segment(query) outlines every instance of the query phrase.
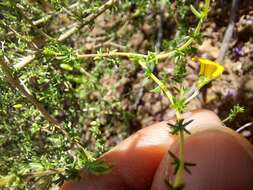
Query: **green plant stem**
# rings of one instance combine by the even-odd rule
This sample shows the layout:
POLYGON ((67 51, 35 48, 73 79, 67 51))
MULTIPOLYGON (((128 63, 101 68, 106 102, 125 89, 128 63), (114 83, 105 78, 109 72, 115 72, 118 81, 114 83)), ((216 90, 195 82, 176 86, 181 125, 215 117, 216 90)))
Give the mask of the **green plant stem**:
MULTIPOLYGON (((185 162, 184 153, 184 131, 180 131, 179 136, 179 157, 180 163, 178 171, 177 171, 174 183, 174 187, 177 187, 183 184, 183 175, 185 162)), ((205 2, 204 9, 202 13, 202 17, 199 21, 197 26, 193 34, 193 37, 191 37, 187 40, 185 44, 184 44, 180 47, 177 50, 181 51, 190 46, 194 40, 196 35, 198 35, 200 31, 202 24, 208 13, 210 4, 210 0, 205 0, 205 2)), ((167 57, 171 55, 170 51, 168 55, 168 53, 160 55, 159 58, 162 59, 167 57)), ((185 101, 189 101, 188 102, 198 94, 198 91, 195 91, 192 96, 191 96, 185 101)), ((181 117, 180 111, 179 113, 177 110, 176 115, 177 120, 179 120, 181 117)))
MULTIPOLYGON (((109 53, 95 54, 85 54, 81 55, 77 54, 77 57, 80 58, 97 57, 101 56, 102 57, 120 56, 125 57, 135 57, 146 58, 147 56, 147 55, 135 53, 119 52, 107 52, 109 53)), ((171 104, 173 104, 173 96, 169 90, 163 82, 162 83, 160 79, 158 79, 152 72, 149 77, 159 86, 168 98, 171 104)), ((148 69, 148 68, 144 62, 139 61, 138 63, 139 63, 144 70, 148 69)))
MULTIPOLYGON (((174 103, 173 98, 173 96, 170 91, 164 83, 157 77, 152 73, 150 73, 149 77, 160 87, 165 94, 169 100, 172 105, 174 103)), ((144 70, 147 70, 148 68, 145 62, 140 61, 138 62, 144 70)))
MULTIPOLYGON (((109 53, 95 54, 85 54, 81 55, 77 54, 77 57, 81 59, 84 58, 101 57, 110 57, 114 56, 129 57, 133 57, 146 58, 147 56, 147 55, 135 53, 119 52, 107 52, 109 53)), ((150 73, 149 77, 160 87, 165 94, 169 100, 172 105, 173 103, 173 96, 169 90, 163 82, 152 73, 150 73)), ((147 65, 143 62, 139 61, 140 66, 145 70, 148 69, 147 65)))
POLYGON ((41 177, 52 175, 57 174, 61 174, 66 170, 63 168, 59 168, 55 169, 51 169, 43 171, 37 171, 28 173, 23 175, 23 176, 28 178, 41 177))
POLYGON ((205 2, 204 11, 202 13, 202 18, 200 18, 196 28, 195 29, 192 36, 181 46, 177 48, 177 49, 170 52, 164 53, 159 54, 157 57, 159 60, 165 59, 169 57, 171 57, 178 51, 182 51, 189 47, 194 41, 196 36, 198 35, 201 29, 203 22, 206 17, 208 13, 210 4, 210 0, 206 0, 205 2))
POLYGON ((163 91, 169 100, 172 105, 174 103, 173 98, 173 96, 169 90, 164 83, 159 80, 152 72, 150 76, 150 77, 163 91))
POLYGON ((113 52, 103 53, 87 54, 77 54, 77 57, 81 59, 89 58, 98 57, 111 57, 115 56, 122 57, 135 57, 146 58, 147 56, 147 55, 135 53, 129 52, 117 52, 111 51, 113 52))
MULTIPOLYGON (((179 133, 179 137, 178 135, 179 141, 179 160, 180 162, 179 167, 177 171, 174 183, 174 187, 177 187, 183 184, 183 179, 184 165, 185 161, 184 156, 184 132, 182 129, 179 133)), ((176 116, 177 120, 180 120, 181 118, 181 113, 177 111, 176 112, 176 116)))
MULTIPOLYGON (((109 53, 105 53, 99 54, 98 53, 92 54, 78 54, 78 57, 81 59, 96 57, 100 56, 107 57, 114 56, 129 57, 127 58, 135 56, 139 57, 143 57, 143 58, 147 57, 147 55, 138 53, 122 52, 107 52, 109 53)), ((157 59, 160 60, 161 60, 172 57, 177 51, 181 51, 185 49, 190 46, 193 42, 195 38, 194 37, 190 37, 185 43, 176 50, 170 51, 166 53, 161 53, 157 55, 157 59)), ((202 23, 204 21, 199 21, 199 22, 194 32, 195 33, 199 33, 200 29, 201 29, 202 23)))
POLYGON ((179 158, 180 162, 178 170, 176 174, 175 180, 174 183, 174 187, 177 187, 183 184, 183 179, 184 165, 185 161, 184 160, 184 133, 185 132, 181 131, 179 133, 179 158))
POLYGON ((221 123, 224 123, 230 120, 232 120, 230 119, 234 117, 230 115, 221 121, 223 122, 221 123))
MULTIPOLYGON (((197 26, 193 34, 183 45, 179 47, 175 50, 164 53, 164 52, 157 55, 157 60, 161 60, 172 57, 177 51, 182 51, 188 47, 194 42, 195 38, 195 37, 200 31, 203 22, 205 17, 206 17, 209 9, 210 4, 210 0, 206 0, 205 2, 204 11, 202 12, 203 16, 202 17, 199 21, 197 26)), ((106 10, 115 4, 116 0, 110 0, 105 4, 101 7, 99 9, 96 13, 91 15, 84 20, 81 24, 76 23, 73 27, 68 30, 57 39, 57 40, 61 42, 67 39, 68 38, 77 31, 79 30, 85 25, 89 23, 106 10)), ((141 57, 147 57, 147 55, 138 53, 122 52, 107 52, 109 53, 95 54, 78 54, 79 59, 83 59, 90 58, 100 56, 108 57, 113 56, 130 57, 134 56, 141 57)), ((36 58, 36 55, 34 54, 31 59, 26 59, 28 60, 24 63, 26 64, 19 64, 22 66, 17 67, 17 66, 14 68, 20 69, 22 68, 31 62, 36 58)))

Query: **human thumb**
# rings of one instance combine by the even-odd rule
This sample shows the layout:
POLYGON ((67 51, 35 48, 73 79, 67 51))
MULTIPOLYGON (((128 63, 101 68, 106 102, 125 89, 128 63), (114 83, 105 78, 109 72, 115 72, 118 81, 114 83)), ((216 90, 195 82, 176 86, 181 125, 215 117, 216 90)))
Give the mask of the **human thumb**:
MULTIPOLYGON (((195 127, 188 129, 193 133, 185 139, 185 162, 197 164, 195 166, 189 168, 190 173, 184 172, 183 181, 185 186, 184 190, 253 190, 253 146, 244 138, 232 130, 223 126, 218 125, 215 127, 209 128, 207 123, 203 123, 202 126, 191 125, 195 127)), ((171 182, 174 177, 173 175, 173 166, 171 165, 172 159, 170 155, 166 154, 160 164, 154 178, 152 185, 151 190, 166 190, 169 188, 164 181, 171 182)), ((170 151, 171 151, 177 154, 178 150, 178 144, 176 141, 171 147, 170 151)))

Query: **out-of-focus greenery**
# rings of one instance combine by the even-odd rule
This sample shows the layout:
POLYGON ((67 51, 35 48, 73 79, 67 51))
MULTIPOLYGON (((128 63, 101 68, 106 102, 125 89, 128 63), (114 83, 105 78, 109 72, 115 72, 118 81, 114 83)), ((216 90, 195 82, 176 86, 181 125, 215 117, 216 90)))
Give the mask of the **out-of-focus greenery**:
MULTIPOLYGON (((134 103, 134 92, 130 89, 120 89, 125 80, 140 70, 139 66, 133 63, 129 66, 124 60, 113 57, 98 57, 94 60, 80 60, 76 52, 86 51, 82 41, 96 25, 93 18, 69 37, 63 40, 58 39, 70 29, 75 27, 75 22, 81 26, 83 21, 90 15, 95 15, 104 4, 104 1, 70 0, 0 0, 0 62, 6 62, 12 70, 12 75, 20 80, 21 84, 27 87, 29 92, 41 103, 51 116, 59 121, 60 126, 52 125, 40 112, 22 93, 11 85, 2 69, 0 69, 0 188, 9 190, 26 189, 48 189, 53 186, 61 184, 64 180, 78 176, 78 172, 82 167, 95 173, 103 173, 109 171, 110 167, 105 163, 94 159, 108 149, 107 139, 103 132, 108 130, 112 136, 115 130, 120 130, 125 137, 128 126, 134 118, 136 111, 122 104, 127 97, 130 103, 134 103), (18 66, 28 60, 28 55, 33 55, 34 59, 24 66, 18 66), (111 80, 107 86, 105 80, 111 80)), ((166 1, 121 0, 113 3, 104 14, 105 20, 108 18, 113 25, 106 30, 100 37, 116 41, 125 45, 133 34, 138 31, 148 15, 158 15, 163 3, 170 14, 169 19, 177 24, 174 40, 163 40, 161 50, 173 50, 190 37, 192 30, 188 17, 191 13, 190 6, 193 1, 176 0, 172 2, 166 1), (132 30, 124 34, 118 32, 124 25, 126 21, 112 20, 127 14, 127 22, 133 26, 132 30), (176 10, 176 14, 171 13, 176 10)), ((178 51, 174 56, 176 65, 173 78, 176 84, 181 83, 186 75, 185 58, 194 49, 190 46, 182 51, 178 51)), ((150 54, 146 62, 154 64, 155 55, 150 54)), ((157 37, 153 37, 150 43, 152 52, 157 37)), ((107 47, 102 46, 101 52, 107 51, 107 47)), ((149 77, 148 69, 145 74, 149 77)))

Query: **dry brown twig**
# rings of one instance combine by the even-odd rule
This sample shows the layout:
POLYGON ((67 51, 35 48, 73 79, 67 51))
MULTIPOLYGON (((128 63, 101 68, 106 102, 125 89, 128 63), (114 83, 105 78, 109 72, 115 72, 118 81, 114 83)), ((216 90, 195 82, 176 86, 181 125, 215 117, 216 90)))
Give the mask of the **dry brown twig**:
POLYGON ((232 3, 231 10, 230 14, 229 23, 226 30, 222 43, 217 60, 217 62, 222 63, 225 57, 227 51, 229 47, 230 42, 233 34, 235 24, 235 20, 237 15, 237 11, 239 7, 239 4, 240 0, 233 0, 232 3))
MULTIPOLYGON (((39 25, 48 21, 55 16, 61 13, 62 13, 63 10, 61 10, 56 12, 50 13, 47 15, 37 20, 33 21, 32 21, 35 26, 39 25)), ((69 7, 67 8, 71 10, 79 5, 79 2, 75 3, 69 6, 69 7)))

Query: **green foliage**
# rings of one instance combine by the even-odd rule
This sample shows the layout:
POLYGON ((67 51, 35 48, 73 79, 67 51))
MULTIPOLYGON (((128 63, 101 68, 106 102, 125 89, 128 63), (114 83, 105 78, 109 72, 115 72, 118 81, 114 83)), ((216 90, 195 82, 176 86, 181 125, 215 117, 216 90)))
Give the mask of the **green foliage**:
POLYGON ((193 120, 191 120, 186 122, 185 123, 183 119, 179 119, 179 121, 178 119, 175 125, 170 123, 167 124, 170 126, 170 133, 174 135, 177 134, 175 135, 179 135, 179 132, 185 132, 190 135, 190 133, 186 128, 186 126, 190 124, 193 120))
MULTIPOLYGON (((66 43, 61 43, 56 40, 43 38, 36 28, 32 26, 15 7, 17 2, 24 7, 24 13, 34 21, 38 20, 48 15, 62 16, 59 14, 73 4, 81 4, 81 1, 41 1, 37 2, 29 1, 7 1, 0 1, 1 15, 4 19, 0 21, 1 56, 0 61, 7 61, 10 67, 14 66, 12 74, 20 79, 36 99, 43 104, 47 111, 61 122, 61 126, 54 126, 47 122, 35 106, 28 101, 23 95, 11 86, 1 69, 0 70, 0 147, 0 190, 3 184, 10 184, 3 189, 48 189, 53 186, 62 184, 64 180, 70 179, 78 176, 80 168, 84 168, 96 174, 108 172, 110 168, 107 163, 97 161, 94 159, 108 149, 108 145, 104 146, 105 140, 99 128, 92 128, 93 130, 85 130, 88 126, 96 121, 98 126, 102 128, 115 126, 115 122, 121 123, 123 129, 127 127, 129 121, 125 121, 123 117, 126 113, 122 108, 120 101, 113 93, 117 92, 116 88, 110 88, 103 86, 100 81, 108 74, 112 74, 118 67, 119 63, 118 59, 98 59, 94 62, 83 63, 77 57, 76 51, 66 43), (25 60, 25 56, 31 54, 38 50, 38 55, 35 60, 24 67, 15 69, 15 65, 25 60), (111 98, 102 99, 107 96, 111 98)), ((70 18, 81 19, 82 15, 93 14, 102 4, 101 0, 91 3, 87 2, 71 10, 73 14, 70 18)), ((58 36, 59 32, 54 23, 46 21, 48 25, 42 29, 52 36, 58 36)), ((121 69, 119 74, 127 73, 125 69, 121 69)), ((59 29, 63 26, 58 24, 59 29)))
MULTIPOLYGON (((155 82, 157 86, 151 91, 166 94, 177 115, 177 124, 172 126, 173 134, 180 136, 188 132, 185 128, 191 121, 185 123, 179 116, 185 110, 188 103, 186 89, 182 84, 187 75, 186 64, 186 59, 193 51, 192 44, 200 35, 200 28, 208 10, 198 11, 191 6, 192 1, 179 0, 172 2, 166 1, 165 5, 169 9, 174 2, 176 15, 169 15, 177 27, 173 39, 164 41, 163 53, 158 54, 150 51, 146 54, 120 52, 114 49, 130 49, 120 44, 126 44, 151 12, 158 14, 164 1, 133 1, 123 0, 119 2, 113 1, 105 1, 61 0, 40 1, 26 0, 6 0, 0 2, 0 35, 1 46, 0 57, 0 116, 0 187, 7 190, 32 189, 48 189, 54 186, 59 186, 66 180, 79 177, 79 171, 83 169, 97 175, 104 174, 110 172, 111 166, 103 161, 95 160, 111 146, 106 139, 112 136, 126 134, 126 129, 131 122, 135 118, 136 110, 131 109, 131 105, 125 105, 124 100, 129 99, 134 94, 132 90, 122 85, 126 79, 135 78, 140 68, 144 70, 144 77, 155 82), (157 65, 163 58, 174 57, 175 66, 172 86, 166 84, 170 77, 165 76, 162 81, 155 73, 157 65), (95 26, 99 24, 94 21, 102 13, 104 28, 100 31, 95 26), (38 105, 42 105, 51 117, 57 120, 57 125, 53 124, 38 105), (90 49, 83 45, 91 39, 96 44, 90 49), (137 65, 132 64, 116 56, 127 57, 137 65), (193 33, 191 21, 199 21, 193 33), (93 30, 98 30, 102 34, 88 35, 93 30), (79 54, 91 51, 95 54, 86 54, 86 59, 79 54), (115 23, 108 24, 108 20, 115 20, 115 23), (10 73, 6 73, 6 67, 10 68, 10 73), (109 43, 112 47, 103 47, 109 43)), ((180 156, 174 160, 177 169, 176 176, 182 175, 180 168, 187 165, 180 156)), ((175 189, 184 188, 180 184, 170 185, 175 189)), ((231 117, 241 111, 237 107, 233 112, 231 117)), ((206 0, 205 3, 208 9, 210 1, 206 0)))
POLYGON ((233 106, 230 110, 228 117, 223 120, 222 122, 224 123, 228 121, 230 122, 234 120, 239 113, 243 113, 245 111, 244 107, 239 105, 240 104, 237 104, 233 106))
POLYGON ((182 83, 185 78, 187 75, 186 66, 186 62, 185 55, 182 53, 177 53, 175 57, 175 63, 174 74, 173 78, 176 82, 181 83, 182 83))

